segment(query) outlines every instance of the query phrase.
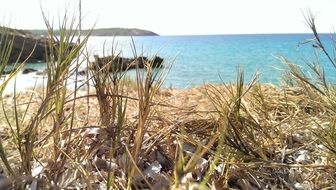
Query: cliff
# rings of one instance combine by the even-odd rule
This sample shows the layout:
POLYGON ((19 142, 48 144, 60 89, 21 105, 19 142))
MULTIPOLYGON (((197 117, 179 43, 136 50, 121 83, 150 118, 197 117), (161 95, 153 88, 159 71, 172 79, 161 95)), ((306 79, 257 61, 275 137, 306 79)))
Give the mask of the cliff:
MULTIPOLYGON (((47 39, 45 38, 40 37, 29 32, 22 30, 7 28, 8 35, 8 39, 12 40, 13 38, 13 45, 11 53, 9 59, 9 63, 15 63, 17 59, 19 61, 17 62, 22 62, 27 59, 27 62, 36 63, 36 62, 45 61, 46 59, 46 51, 44 50, 48 49, 47 43, 47 39)), ((0 46, 3 45, 1 41, 0 42, 0 46)), ((0 30, 1 33, 4 30, 0 30)))

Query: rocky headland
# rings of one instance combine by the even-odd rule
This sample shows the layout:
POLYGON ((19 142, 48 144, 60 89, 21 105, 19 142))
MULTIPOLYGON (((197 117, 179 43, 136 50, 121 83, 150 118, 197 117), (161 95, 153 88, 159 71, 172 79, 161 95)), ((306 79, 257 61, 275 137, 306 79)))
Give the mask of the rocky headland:
MULTIPOLYGON (((27 31, 14 29, 7 29, 8 33, 8 39, 13 39, 13 44, 11 53, 8 62, 11 63, 16 63, 16 62, 20 63, 25 61, 28 63, 33 63, 44 62, 46 59, 46 49, 48 53, 48 51, 47 38, 38 36, 31 33, 27 31)), ((0 46, 4 45, 3 44, 0 40, 0 46)))

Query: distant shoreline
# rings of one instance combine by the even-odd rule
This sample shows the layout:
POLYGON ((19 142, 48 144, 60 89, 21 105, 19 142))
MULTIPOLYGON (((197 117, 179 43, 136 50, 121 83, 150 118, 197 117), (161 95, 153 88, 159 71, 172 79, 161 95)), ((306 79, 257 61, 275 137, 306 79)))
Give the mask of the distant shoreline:
MULTIPOLYGON (((92 32, 90 29, 82 30, 81 33, 82 35, 86 35, 90 33, 91 32, 90 36, 159 36, 159 34, 152 32, 152 31, 134 28, 101 28, 97 29, 93 29, 92 32)), ((46 36, 48 34, 48 30, 40 29, 32 30, 25 30, 35 35, 44 36, 42 35, 46 36)), ((60 31, 56 30, 53 32, 57 35, 59 32, 60 31)))
MULTIPOLYGON (((170 37, 170 36, 174 37, 181 36, 183 37, 192 36, 190 37, 195 36, 265 36, 278 35, 276 36, 285 35, 314 35, 310 33, 254 33, 256 34, 253 33, 249 34, 185 34, 167 35, 164 34, 159 36, 164 37, 170 37)), ((332 33, 320 33, 320 35, 332 35, 332 33)))

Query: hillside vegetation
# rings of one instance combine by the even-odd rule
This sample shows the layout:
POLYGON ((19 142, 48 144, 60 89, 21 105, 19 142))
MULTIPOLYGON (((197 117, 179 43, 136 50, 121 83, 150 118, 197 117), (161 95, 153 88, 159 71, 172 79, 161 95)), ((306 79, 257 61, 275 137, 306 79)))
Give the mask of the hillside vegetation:
MULTIPOLYGON (((124 28, 101 28, 99 29, 94 29, 92 32, 91 36, 158 36, 158 34, 151 31, 141 29, 131 28, 132 29, 124 28)), ((31 33, 38 35, 47 35, 48 31, 46 30, 30 30, 31 33)), ((82 34, 85 35, 86 35, 91 31, 89 30, 82 30, 82 34)), ((57 35, 60 33, 58 32, 60 31, 56 30, 55 33, 57 35)))

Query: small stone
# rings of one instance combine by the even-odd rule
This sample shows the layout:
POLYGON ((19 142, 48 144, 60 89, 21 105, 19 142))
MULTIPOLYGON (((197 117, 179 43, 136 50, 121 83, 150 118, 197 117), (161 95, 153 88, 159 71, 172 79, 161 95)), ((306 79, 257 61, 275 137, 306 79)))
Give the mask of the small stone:
POLYGON ((295 188, 299 190, 303 190, 304 189, 303 185, 299 183, 295 183, 294 186, 295 188))

